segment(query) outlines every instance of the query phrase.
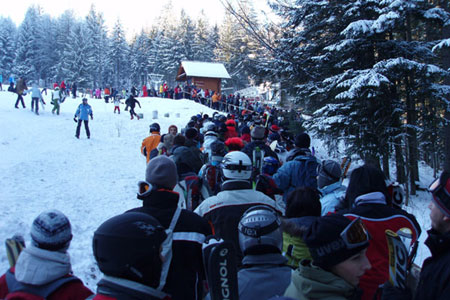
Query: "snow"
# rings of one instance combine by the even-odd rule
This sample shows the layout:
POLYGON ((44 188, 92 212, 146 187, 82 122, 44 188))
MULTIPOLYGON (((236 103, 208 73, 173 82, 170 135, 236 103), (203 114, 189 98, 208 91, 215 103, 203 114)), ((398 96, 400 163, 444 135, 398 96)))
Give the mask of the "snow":
MULTIPOLYGON (((188 100, 177 101, 157 98, 138 98, 143 108, 137 108, 135 112, 144 114, 144 119, 131 121, 128 112, 122 111, 121 115, 113 113, 114 104, 97 99, 88 99, 94 110, 94 120, 90 121, 91 139, 87 140, 82 126, 80 140, 75 138, 75 126, 73 115, 81 99, 67 99, 61 106, 61 115, 51 115, 51 105, 46 105, 45 110, 41 108, 39 117, 30 111, 30 95, 25 96, 26 109, 15 109, 14 105, 17 95, 3 91, 0 95, 0 158, 0 180, 1 184, 0 199, 2 206, 0 213, 0 235, 3 240, 15 234, 23 235, 27 243, 31 242, 29 234, 32 220, 44 210, 57 209, 66 214, 72 224, 73 238, 69 251, 71 258, 74 274, 80 277, 90 289, 95 290, 97 281, 102 277, 96 265, 92 252, 92 237, 95 230, 106 219, 143 204, 136 199, 137 183, 144 178, 146 162, 140 151, 141 141, 148 135, 149 125, 156 121, 161 125, 161 132, 166 133, 170 125, 174 124, 180 129, 186 125, 191 116, 202 112, 212 115, 213 110, 188 100), (160 118, 152 121, 151 116, 156 109, 160 118), (168 118, 164 117, 165 112, 169 114, 168 118)), ((418 196, 411 199, 411 205, 406 209, 415 214, 424 231, 430 227, 428 204, 430 196, 425 192, 419 192, 418 196)), ((416 263, 420 265, 429 254, 428 249, 422 244, 427 234, 423 232, 416 263)), ((432 181, 432 170, 420 164, 422 184, 426 185, 432 181)), ((326 151, 321 141, 313 139, 312 145, 320 159, 327 158, 326 151)), ((6 271, 9 266, 4 247, 0 247, 0 269, 6 271)), ((50 104, 50 92, 44 99, 50 104)))
MULTIPOLYGON (((79 141, 74 137, 76 125, 72 119, 81 99, 67 99, 61 106, 61 115, 51 115, 51 106, 47 104, 44 111, 40 107, 40 116, 36 115, 30 111, 30 95, 24 96, 26 109, 15 109, 14 105, 17 95, 3 91, 0 95, 0 154, 3 158, 0 162, 0 202, 2 206, 0 213, 0 235, 3 240, 16 234, 23 234, 28 244, 30 240, 29 233, 32 221, 44 210, 57 209, 65 213, 71 222, 74 237, 69 250, 74 271, 91 289, 95 289, 100 273, 96 267, 92 253, 92 238, 94 230, 106 219, 143 204, 136 197, 138 181, 144 179, 146 163, 145 157, 140 152, 141 142, 148 134, 150 124, 156 121, 160 124, 162 133, 166 133, 170 125, 175 124, 179 130, 187 124, 191 116, 202 112, 211 115, 214 111, 206 107, 187 100, 176 101, 157 98, 138 98, 143 109, 136 108, 136 113, 144 113, 144 119, 131 121, 129 113, 124 111, 121 104, 121 115, 113 113, 114 105, 99 99, 89 99, 88 103, 93 107, 94 119, 90 121, 91 139, 87 140, 83 125, 79 141), (158 110, 159 120, 151 120, 153 110, 158 110), (162 116, 166 113, 170 113, 169 119, 162 116)), ((4 247, 0 245, 0 269, 6 271, 8 267, 8 263, 4 247)), ((46 103, 50 103, 50 93, 44 97, 46 103)))

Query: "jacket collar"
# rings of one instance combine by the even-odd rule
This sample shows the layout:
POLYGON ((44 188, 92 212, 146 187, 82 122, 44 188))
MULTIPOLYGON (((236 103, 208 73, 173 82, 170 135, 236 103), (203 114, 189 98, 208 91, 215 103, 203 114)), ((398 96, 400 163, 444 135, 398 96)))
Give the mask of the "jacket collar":
POLYGON ((284 256, 278 253, 267 253, 269 254, 253 255, 246 255, 243 259, 242 264, 245 265, 282 265, 286 264, 287 260, 284 256))
POLYGON ((340 181, 338 181, 334 183, 324 187, 321 189, 318 190, 324 195, 328 194, 341 187, 342 185, 340 181))
POLYGON ((382 204, 386 205, 386 200, 384 194, 380 192, 372 192, 374 193, 370 193, 362 195, 356 198, 354 202, 353 207, 355 207, 364 204, 382 204))
POLYGON ((252 189, 251 183, 249 181, 241 180, 226 180, 222 185, 222 191, 229 190, 237 190, 248 189, 252 189))
POLYGON ((425 242, 433 256, 438 256, 442 254, 446 253, 450 251, 450 232, 443 234, 433 229, 427 231, 428 235, 428 237, 425 242))
POLYGON ((143 201, 143 207, 155 207, 163 209, 176 208, 178 204, 179 194, 172 190, 160 189, 155 190, 149 190, 145 192, 137 194, 137 198, 143 201))
POLYGON ((163 292, 142 284, 140 283, 129 280, 105 275, 98 285, 98 293, 108 296, 109 295, 115 296, 118 299, 170 299, 169 295, 163 292))

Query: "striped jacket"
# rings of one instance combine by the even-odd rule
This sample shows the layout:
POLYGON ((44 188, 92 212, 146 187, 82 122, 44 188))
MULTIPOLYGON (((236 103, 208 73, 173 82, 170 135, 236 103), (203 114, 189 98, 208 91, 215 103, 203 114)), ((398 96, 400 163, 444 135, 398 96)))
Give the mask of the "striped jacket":
POLYGON ((242 260, 243 256, 240 250, 238 234, 238 224, 243 213, 250 207, 258 205, 265 205, 276 209, 276 202, 272 199, 261 192, 253 190, 250 183, 245 181, 229 180, 222 184, 222 191, 215 196, 210 197, 204 200, 195 210, 196 213, 206 219, 213 227, 215 235, 226 241, 232 242, 237 250, 238 258, 238 265, 242 260))
MULTIPOLYGON (((174 300, 184 299, 188 300, 202 299, 203 280, 205 280, 204 270, 202 258, 202 244, 207 236, 211 234, 211 228, 207 221, 190 211, 183 209, 182 210, 173 232, 172 259, 166 281, 163 291, 171 295, 174 300)), ((143 200, 143 206, 129 211, 146 213, 154 217, 167 229, 170 224, 178 205, 179 194, 172 191, 162 189, 139 195, 137 198, 143 200)))

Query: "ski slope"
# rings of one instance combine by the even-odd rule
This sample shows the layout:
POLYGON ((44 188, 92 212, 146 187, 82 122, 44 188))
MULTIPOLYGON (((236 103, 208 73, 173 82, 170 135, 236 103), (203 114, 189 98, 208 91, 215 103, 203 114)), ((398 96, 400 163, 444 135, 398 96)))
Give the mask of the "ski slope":
MULTIPOLYGON (((91 243, 94 230, 106 219, 143 204, 136 197, 137 183, 145 177, 146 158, 140 154, 141 142, 148 134, 150 124, 156 121, 160 124, 162 133, 166 133, 170 125, 175 124, 179 130, 187 124, 191 116, 200 113, 213 114, 213 110, 188 100, 172 100, 156 98, 138 98, 143 109, 137 107, 135 112, 144 114, 144 118, 131 120, 128 112, 123 111, 125 105, 121 105, 121 114, 113 114, 114 105, 99 99, 89 99, 88 103, 93 107, 94 119, 90 121, 91 139, 87 140, 83 125, 79 141, 74 137, 76 127, 73 117, 77 107, 81 102, 81 98, 74 99, 68 98, 61 105, 61 112, 59 116, 51 114, 50 93, 44 97, 47 104, 38 116, 31 112, 31 95, 24 96, 26 109, 15 109, 14 105, 17 95, 4 91, 0 92, 0 235, 2 241, 15 234, 22 234, 28 244, 30 240, 29 232, 32 221, 41 212, 48 209, 58 209, 68 216, 72 224, 73 238, 69 251, 71 258, 74 274, 81 278, 90 289, 94 290, 101 274, 96 266, 92 251, 91 243), (158 111, 158 119, 152 120, 152 113, 158 111), (167 112, 170 117, 163 117, 167 112)), ((415 214, 424 231, 430 228, 428 204, 430 196, 423 192, 411 200, 415 205, 406 209, 415 214)), ((9 267, 4 246, 0 246, 0 268, 2 274, 9 267)), ((420 265, 429 254, 428 249, 421 243, 416 261, 420 265)), ((314 140, 313 144, 319 158, 325 158, 320 141, 314 140)), ((432 181, 429 169, 422 169, 423 181, 425 185, 432 181)), ((425 239, 427 233, 423 232, 421 240, 425 239)))

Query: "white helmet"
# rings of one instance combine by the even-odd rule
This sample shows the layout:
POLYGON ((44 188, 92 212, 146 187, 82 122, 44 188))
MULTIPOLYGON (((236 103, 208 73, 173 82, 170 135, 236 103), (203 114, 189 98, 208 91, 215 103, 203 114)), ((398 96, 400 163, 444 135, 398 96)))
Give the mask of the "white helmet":
POLYGON ((252 164, 250 159, 246 153, 239 151, 233 151, 225 155, 222 161, 221 167, 223 175, 226 179, 249 180, 252 175, 252 164))

